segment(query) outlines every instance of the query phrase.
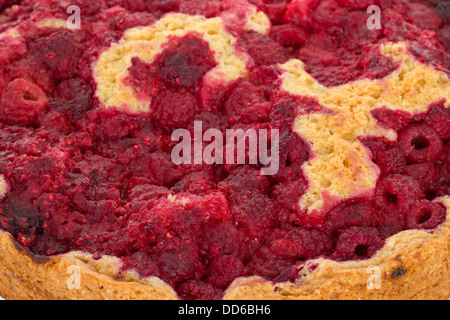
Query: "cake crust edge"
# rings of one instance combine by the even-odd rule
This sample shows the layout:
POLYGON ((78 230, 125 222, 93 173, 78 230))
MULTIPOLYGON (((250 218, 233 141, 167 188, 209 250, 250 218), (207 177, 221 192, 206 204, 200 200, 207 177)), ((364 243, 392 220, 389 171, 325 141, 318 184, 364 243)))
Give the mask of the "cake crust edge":
MULTIPOLYGON (((258 277, 239 278, 225 291, 224 300, 319 300, 323 299, 342 300, 370 300, 374 299, 393 300, 433 300, 450 299, 450 196, 441 200, 447 206, 447 220, 442 226, 432 232, 417 230, 403 231, 387 239, 384 247, 369 260, 342 262, 338 262, 325 259, 318 259, 310 262, 316 268, 295 283, 274 283, 258 277)), ((53 300, 62 299, 103 300, 107 299, 116 300, 174 300, 178 298, 174 290, 167 284, 155 277, 144 279, 136 277, 127 277, 120 279, 114 276, 114 261, 96 262, 92 259, 83 258, 82 254, 70 253, 52 257, 41 257, 28 252, 16 242, 9 233, 0 230, 0 296, 12 300, 53 300), (69 271, 71 266, 77 266, 80 275, 79 288, 69 288, 68 283, 71 275, 69 271)))

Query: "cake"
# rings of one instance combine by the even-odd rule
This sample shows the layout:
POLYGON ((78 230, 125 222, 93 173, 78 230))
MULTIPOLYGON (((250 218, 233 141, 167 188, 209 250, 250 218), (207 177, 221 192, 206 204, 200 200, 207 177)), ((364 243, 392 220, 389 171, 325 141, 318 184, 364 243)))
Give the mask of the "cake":
POLYGON ((247 0, 112 0, 90 1, 76 0, 0 1, 0 295, 7 299, 185 299, 189 300, 254 299, 450 299, 450 57, 450 2, 434 0, 247 0), (201 136, 185 142, 180 162, 173 161, 180 141, 174 138, 177 133, 184 137, 201 136), (235 139, 224 138, 231 132, 245 133, 241 152, 235 150, 235 139), (263 141, 277 169, 268 175, 268 162, 261 155, 263 141), (252 136, 258 143, 259 155, 250 145, 252 136))

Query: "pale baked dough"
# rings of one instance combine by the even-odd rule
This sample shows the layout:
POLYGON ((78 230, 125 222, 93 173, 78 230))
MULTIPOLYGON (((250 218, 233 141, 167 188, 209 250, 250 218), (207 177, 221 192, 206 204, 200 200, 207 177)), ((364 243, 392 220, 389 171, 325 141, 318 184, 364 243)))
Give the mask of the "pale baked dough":
POLYGON ((430 103, 446 99, 445 107, 450 107, 450 82, 445 74, 415 60, 408 54, 405 45, 389 43, 381 47, 382 54, 391 57, 395 63, 400 63, 399 69, 381 80, 360 80, 332 88, 328 88, 322 85, 306 72, 301 61, 293 59, 280 66, 284 71, 282 78, 282 88, 292 94, 316 98, 320 104, 332 112, 305 113, 298 116, 293 129, 308 142, 315 157, 304 164, 303 169, 309 182, 309 188, 300 200, 300 206, 309 212, 327 210, 346 198, 366 195, 371 196, 379 175, 379 168, 371 161, 371 152, 357 138, 363 136, 378 136, 393 141, 397 139, 397 132, 380 127, 370 113, 372 109, 384 106, 388 108, 406 111, 412 114, 427 112, 430 103))

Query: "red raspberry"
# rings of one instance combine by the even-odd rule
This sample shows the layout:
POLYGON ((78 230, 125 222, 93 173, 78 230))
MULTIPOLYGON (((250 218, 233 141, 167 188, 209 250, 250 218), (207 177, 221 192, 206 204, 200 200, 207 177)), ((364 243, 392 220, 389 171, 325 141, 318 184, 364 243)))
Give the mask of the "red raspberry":
POLYGON ((61 99, 56 99, 55 104, 57 106, 57 110, 64 114, 70 119, 74 121, 77 121, 85 116, 87 111, 92 108, 93 100, 93 89, 83 80, 79 78, 73 78, 68 80, 64 80, 59 84, 57 88, 57 92, 61 99))
MULTIPOLYGON (((334 66, 339 65, 339 58, 332 52, 322 49, 318 47, 307 45, 299 50, 299 58, 306 63, 314 66, 317 65, 322 65, 327 67, 330 66, 334 66)), ((324 73, 329 77, 330 76, 328 73, 324 73)))
MULTIPOLYGON (((137 184, 139 185, 132 186, 128 192, 127 199, 129 201, 139 201, 156 200, 160 198, 168 196, 170 194, 170 190, 164 187, 147 184, 137 184)), ((136 178, 130 180, 130 185, 136 183, 136 178)))
POLYGON ((412 115, 408 112, 401 110, 391 110, 384 106, 383 107, 372 109, 370 113, 371 113, 372 117, 376 119, 380 126, 398 131, 405 126, 411 121, 412 115))
POLYGON ((196 113, 200 108, 198 99, 192 94, 186 91, 180 91, 164 90, 153 100, 154 112, 153 117, 159 126, 162 128, 172 129, 183 128, 189 123, 190 123, 196 113))
POLYGON ((282 23, 282 20, 284 13, 285 15, 287 3, 290 1, 286 0, 249 0, 249 2, 255 5, 267 15, 273 24, 278 24, 282 23))
POLYGON ((242 262, 235 257, 230 255, 226 255, 215 259, 211 262, 206 272, 206 281, 212 284, 216 287, 222 288, 224 289, 228 287, 234 279, 245 274, 245 268, 242 262))
POLYGON ((194 194, 198 194, 199 195, 215 189, 215 185, 213 176, 211 174, 206 172, 199 171, 197 172, 189 173, 173 186, 171 190, 176 193, 187 192, 194 194))
POLYGON ((419 185, 413 178, 397 174, 393 174, 379 180, 375 193, 375 202, 377 206, 385 209, 387 213, 396 212, 403 214, 411 209, 415 204, 423 195, 419 185))
POLYGON ((421 200, 406 216, 406 224, 407 228, 412 229, 432 229, 436 227, 445 221, 447 212, 446 207, 441 204, 437 202, 432 202, 425 200, 421 200))
POLYGON ((259 170, 249 166, 238 166, 230 172, 229 176, 218 184, 218 188, 230 196, 234 193, 245 192, 263 194, 269 192, 270 183, 267 177, 260 174, 259 170))
POLYGON ((264 246, 259 248, 258 248, 247 265, 246 265, 249 269, 249 275, 254 274, 262 277, 269 280, 274 280, 285 274, 290 274, 292 270, 292 266, 296 262, 290 259, 279 257, 270 250, 270 248, 264 246))
POLYGON ((185 300, 220 300, 223 295, 223 290, 216 288, 211 284, 196 280, 189 280, 178 286, 177 291, 181 298, 185 300))
POLYGON ((263 122, 268 119, 272 106, 270 102, 264 97, 264 93, 259 89, 247 81, 240 81, 230 92, 224 105, 225 110, 232 123, 238 122, 247 123, 263 122))
POLYGON ((16 79, 8 84, 4 90, 0 100, 0 114, 5 121, 16 124, 27 125, 36 121, 38 115, 47 107, 48 99, 45 93, 36 85, 24 79, 16 79))
POLYGON ((305 27, 309 27, 311 15, 312 10, 321 2, 318 0, 294 0, 288 4, 285 15, 284 15, 283 19, 285 23, 293 23, 305 27))
POLYGON ((380 47, 375 45, 371 48, 363 48, 363 59, 359 65, 363 70, 361 76, 366 78, 373 79, 380 79, 385 77, 392 73, 397 67, 393 62, 391 58, 380 54, 380 47))
POLYGON ((418 182, 422 190, 425 192, 429 190, 433 183, 439 180, 440 176, 437 170, 436 166, 434 162, 426 162, 424 163, 420 163, 407 165, 404 169, 405 174, 411 177, 418 182))
POLYGON ((263 237, 267 229, 272 227, 276 224, 278 216, 278 210, 276 204, 274 204, 272 200, 265 195, 255 194, 251 195, 247 192, 239 192, 230 196, 230 207, 232 219, 238 226, 243 227, 246 231, 249 239, 259 240, 263 237))
POLYGON ((180 12, 191 15, 202 15, 208 18, 214 17, 218 15, 222 12, 223 8, 221 1, 217 0, 182 0, 179 8, 180 12))
POLYGON ((23 78, 29 80, 39 86, 45 92, 50 95, 54 94, 55 90, 55 83, 54 78, 51 71, 37 58, 28 57, 16 61, 10 65, 9 74, 10 79, 23 78))
POLYGON ((57 31, 46 37, 39 38, 33 43, 31 45, 30 51, 36 54, 39 59, 53 72, 54 77, 61 80, 72 78, 77 72, 77 65, 83 51, 81 41, 72 31, 66 30, 57 31))
POLYGON ((209 45, 206 41, 200 39, 194 34, 178 39, 174 39, 172 44, 166 48, 158 59, 154 63, 157 69, 155 74, 168 84, 174 87, 194 88, 199 86, 201 78, 211 69, 217 65, 214 57, 214 53, 210 50, 209 45))
POLYGON ((339 236, 336 243, 335 253, 331 256, 338 261, 366 259, 374 255, 384 245, 384 241, 376 228, 364 227, 351 227, 344 230, 339 236))
POLYGON ((381 170, 383 174, 396 173, 401 173, 407 163, 404 152, 399 147, 395 146, 391 146, 380 150, 375 153, 374 161, 381 170))
POLYGON ((245 234, 230 222, 218 220, 209 220, 202 223, 199 241, 199 251, 201 256, 208 260, 225 255, 232 255, 240 258, 245 258, 247 254, 246 249, 246 245, 244 241, 245 237, 245 234))
POLYGON ((399 147, 404 151, 408 160, 412 163, 431 161, 437 159, 442 151, 443 147, 443 143, 436 131, 423 122, 422 124, 411 124, 400 131, 398 138, 399 147))
POLYGON ((192 210, 195 214, 204 219, 228 220, 230 216, 230 212, 229 205, 225 196, 222 192, 217 191, 213 191, 200 196, 194 195, 188 196, 185 198, 189 201, 183 206, 188 210, 192 210))
POLYGON ((114 16, 112 16, 109 21, 110 27, 115 30, 124 31, 128 29, 140 26, 146 26, 150 25, 156 21, 155 17, 150 13, 145 12, 141 12, 131 13, 123 9, 119 8, 111 8, 110 11, 115 10, 110 14, 114 16))
POLYGON ((316 257, 328 252, 332 249, 332 241, 327 235, 322 232, 315 229, 306 229, 291 227, 286 230, 284 229, 274 229, 267 237, 270 243, 269 247, 273 253, 280 257, 296 259, 316 257))
POLYGON ((297 209, 300 198, 303 195, 307 188, 308 184, 305 178, 303 177, 295 181, 286 182, 282 184, 278 184, 273 187, 272 196, 278 203, 284 207, 289 210, 296 211, 297 209))
POLYGON ((341 27, 346 19, 342 18, 348 16, 348 10, 339 6, 337 2, 333 0, 322 0, 314 10, 311 14, 310 22, 311 20, 311 27, 315 30, 325 30, 331 27, 341 27))
POLYGON ((443 23, 447 25, 450 24, 450 2, 446 1, 437 1, 437 5, 436 5, 435 9, 434 9, 438 16, 442 19, 443 23))
POLYGON ((283 25, 279 25, 273 26, 271 33, 272 39, 288 50, 292 54, 297 53, 298 49, 303 46, 307 39, 309 35, 305 29, 295 25, 291 24, 285 24, 283 25))
POLYGON ((240 39, 241 43, 248 53, 253 59, 255 63, 259 66, 264 65, 271 65, 279 63, 283 63, 288 60, 288 56, 284 48, 276 42, 267 36, 254 31, 249 31, 241 34, 240 39))
MULTIPOLYGON (((106 0, 108 7, 120 6, 132 12, 139 12, 144 11, 148 9, 148 5, 146 4, 146 0, 106 0)), ((153 1, 151 2, 155 2, 157 1, 153 1)))
POLYGON ((443 141, 444 141, 450 138, 450 108, 446 108, 444 104, 444 100, 430 105, 430 109, 425 119, 425 123, 429 126, 433 128, 440 136, 443 141))
POLYGON ((103 1, 93 1, 77 0, 73 0, 67 1, 61 0, 63 1, 58 1, 60 2, 60 6, 65 12, 70 5, 75 5, 79 7, 82 14, 82 15, 87 16, 92 16, 96 14, 102 7, 103 5, 103 1))
MULTIPOLYGON (((170 155, 161 151, 157 151, 157 152, 150 154, 148 158, 148 165, 149 175, 152 180, 158 185, 169 186, 173 184, 176 180, 180 179, 183 175, 184 171, 181 167, 177 167, 172 161, 170 155)), ((136 174, 140 174, 137 171, 136 174)))
POLYGON ((376 0, 336 0, 341 6, 353 9, 367 9, 369 6, 374 5, 380 5, 380 1, 376 0))
POLYGON ((430 30, 437 31, 441 27, 442 21, 432 8, 430 8, 422 4, 418 3, 414 3, 414 4, 408 7, 407 16, 407 21, 412 20, 420 29, 425 30, 430 30))
POLYGON ((326 224, 329 230, 333 231, 337 231, 354 226, 361 227, 374 227, 380 224, 381 221, 372 203, 362 200, 356 199, 352 199, 341 203, 327 213, 326 224))
POLYGON ((20 38, 7 36, 3 36, 0 40, 0 64, 3 65, 15 60, 25 54, 27 50, 26 44, 24 40, 20 38))

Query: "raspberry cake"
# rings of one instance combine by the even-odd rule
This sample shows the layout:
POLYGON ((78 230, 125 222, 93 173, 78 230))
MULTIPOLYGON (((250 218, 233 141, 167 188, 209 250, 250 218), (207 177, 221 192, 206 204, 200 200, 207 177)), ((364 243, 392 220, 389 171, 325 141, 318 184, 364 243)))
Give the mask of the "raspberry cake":
POLYGON ((106 0, 98 1, 66 0, 0 1, 0 295, 8 299, 450 299, 450 143, 450 58, 450 2, 434 0, 321 0, 189 0, 106 0), (193 132, 195 121, 201 121, 204 129, 279 129, 279 171, 273 175, 261 175, 262 164, 175 164, 170 157, 175 144, 170 137, 177 128, 193 132), (380 7, 381 29, 368 28, 369 5, 380 7), (79 270, 79 288, 69 286, 74 270, 79 270), (78 27, 73 27, 76 11, 66 10, 72 4, 81 14, 78 27))

